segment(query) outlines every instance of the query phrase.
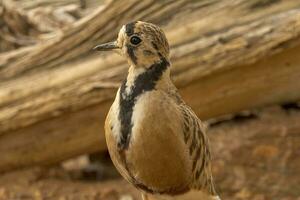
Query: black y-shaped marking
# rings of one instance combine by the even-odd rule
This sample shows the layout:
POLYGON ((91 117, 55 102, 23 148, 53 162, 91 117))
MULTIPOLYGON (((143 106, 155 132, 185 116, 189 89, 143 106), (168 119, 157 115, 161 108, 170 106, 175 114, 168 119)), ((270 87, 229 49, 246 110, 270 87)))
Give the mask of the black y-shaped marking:
POLYGON ((126 79, 122 84, 120 89, 120 93, 119 104, 120 109, 118 118, 119 118, 121 125, 121 132, 120 139, 118 145, 119 150, 123 150, 128 148, 131 134, 133 125, 132 120, 133 109, 136 101, 139 96, 145 92, 150 91, 154 89, 157 81, 159 80, 163 73, 168 67, 170 65, 168 61, 163 57, 161 57, 159 62, 153 64, 144 72, 137 77, 132 85, 128 94, 126 92, 126 79))

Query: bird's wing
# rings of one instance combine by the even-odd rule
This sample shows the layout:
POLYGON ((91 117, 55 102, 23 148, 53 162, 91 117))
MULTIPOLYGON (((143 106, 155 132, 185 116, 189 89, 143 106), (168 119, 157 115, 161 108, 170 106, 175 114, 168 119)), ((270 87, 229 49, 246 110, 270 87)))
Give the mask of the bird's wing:
POLYGON ((206 191, 212 195, 216 195, 213 182, 211 170, 211 157, 208 138, 205 133, 203 125, 197 116, 190 107, 183 103, 180 106, 183 117, 183 134, 185 142, 187 145, 188 150, 191 157, 192 163, 192 173, 193 179, 191 189, 206 191))

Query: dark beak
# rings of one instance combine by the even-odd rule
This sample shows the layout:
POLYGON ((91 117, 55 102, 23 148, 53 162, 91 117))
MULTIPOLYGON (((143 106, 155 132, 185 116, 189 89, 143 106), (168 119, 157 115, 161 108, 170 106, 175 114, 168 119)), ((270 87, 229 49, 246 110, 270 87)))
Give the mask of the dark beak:
POLYGON ((118 49, 119 48, 116 41, 112 41, 114 42, 110 42, 98 45, 93 48, 93 50, 102 51, 107 51, 115 49, 118 49))

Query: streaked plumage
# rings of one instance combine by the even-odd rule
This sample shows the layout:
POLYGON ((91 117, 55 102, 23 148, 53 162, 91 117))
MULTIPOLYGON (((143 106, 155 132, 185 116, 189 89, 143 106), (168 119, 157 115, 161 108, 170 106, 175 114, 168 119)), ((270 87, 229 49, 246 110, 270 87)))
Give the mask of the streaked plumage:
POLYGON ((186 105, 178 93, 170 78, 169 46, 166 37, 160 28, 150 23, 137 21, 123 26, 119 33, 117 41, 95 47, 96 50, 106 50, 115 49, 127 58, 130 66, 126 80, 122 84, 118 91, 114 102, 108 114, 105 124, 105 131, 108 148, 113 162, 122 176, 142 192, 144 199, 154 200, 197 199, 219 199, 216 194, 211 172, 211 159, 207 136, 205 134, 201 122, 191 108, 186 105))

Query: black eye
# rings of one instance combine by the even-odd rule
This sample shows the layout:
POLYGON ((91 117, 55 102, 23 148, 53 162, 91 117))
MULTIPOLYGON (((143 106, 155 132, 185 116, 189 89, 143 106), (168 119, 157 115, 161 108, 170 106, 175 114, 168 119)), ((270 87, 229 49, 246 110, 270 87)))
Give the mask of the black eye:
POLYGON ((138 45, 142 40, 137 36, 133 36, 132 38, 131 36, 130 42, 134 45, 138 45))

